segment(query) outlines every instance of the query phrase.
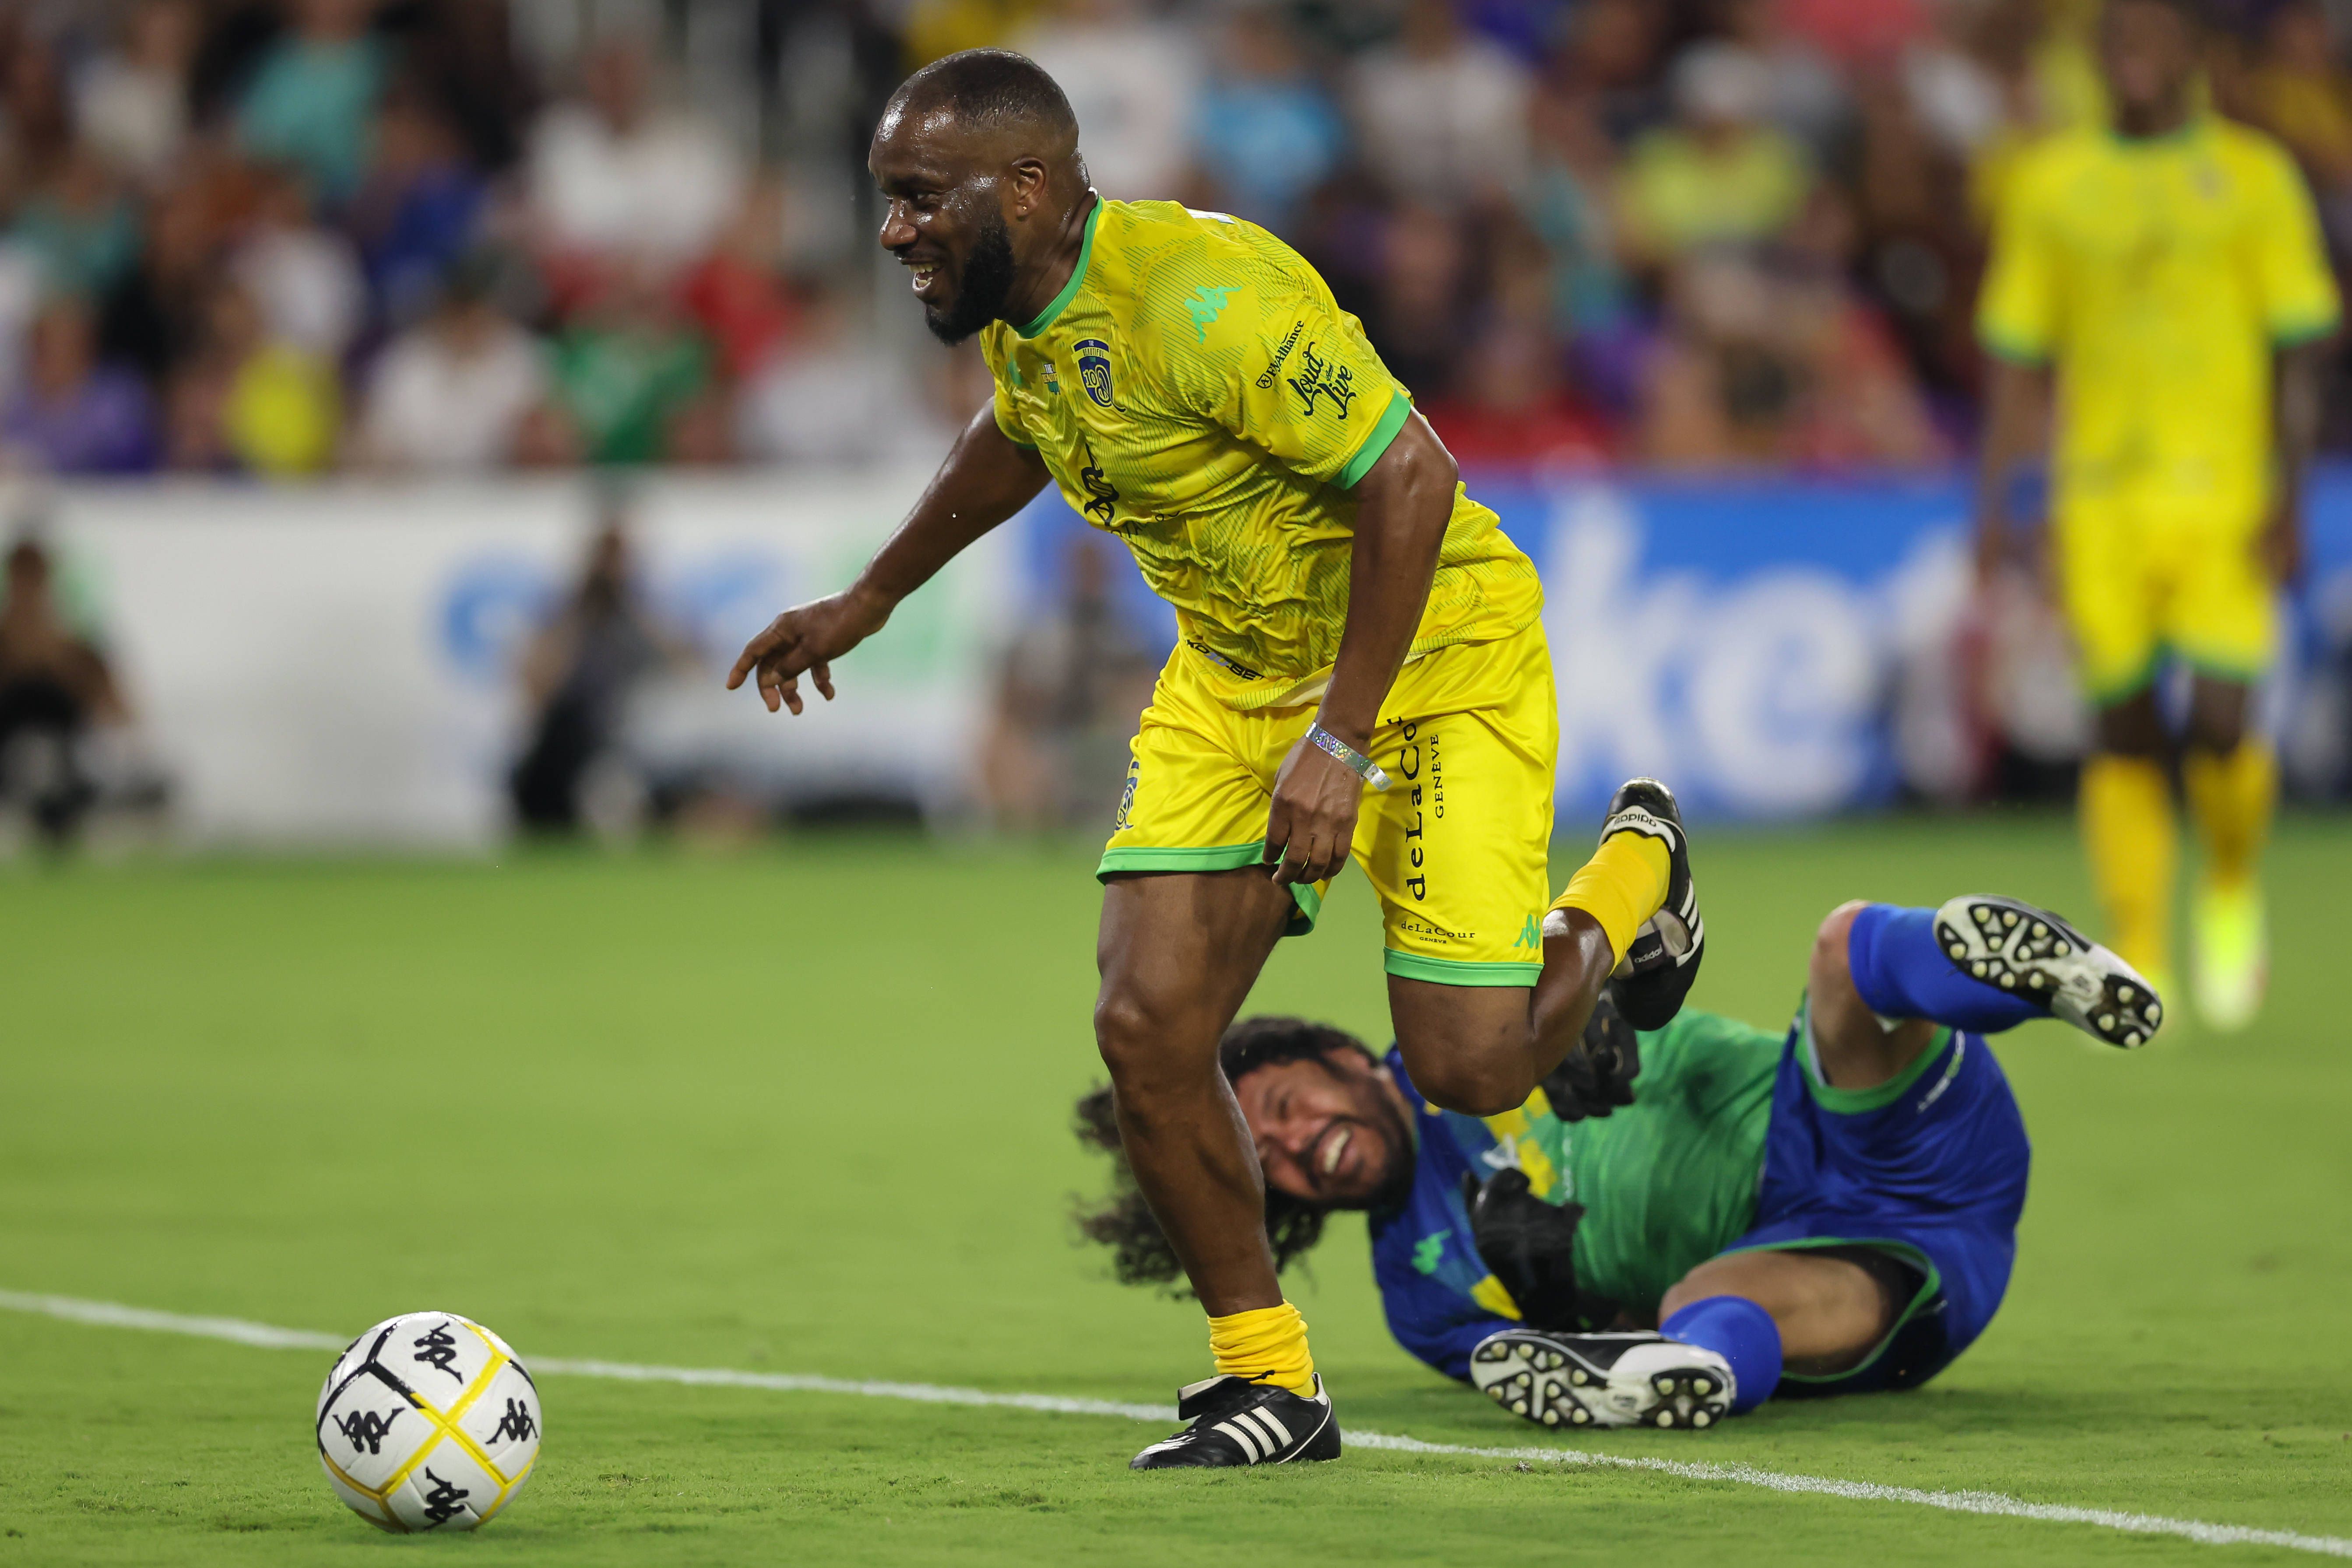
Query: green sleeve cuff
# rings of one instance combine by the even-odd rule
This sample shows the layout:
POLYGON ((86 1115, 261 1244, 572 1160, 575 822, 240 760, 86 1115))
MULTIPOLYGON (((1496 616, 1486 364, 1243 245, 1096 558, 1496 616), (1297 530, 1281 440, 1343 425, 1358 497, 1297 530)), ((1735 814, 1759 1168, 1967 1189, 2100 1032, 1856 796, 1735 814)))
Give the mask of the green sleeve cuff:
POLYGON ((2052 358, 2047 346, 2030 343, 2021 337, 1980 325, 1977 334, 1980 346, 1992 355, 2011 363, 2036 368, 2047 365, 2052 358))
POLYGON ((2334 333, 2341 323, 2340 313, 2331 313, 2324 317, 2272 324, 2271 332, 2273 348, 2290 349, 2307 345, 2324 339, 2334 333))
POLYGON ((1368 437, 1332 482, 1341 489, 1351 489, 1377 462, 1391 444, 1412 412, 1411 399, 1402 389, 1393 389, 1388 405, 1368 437))

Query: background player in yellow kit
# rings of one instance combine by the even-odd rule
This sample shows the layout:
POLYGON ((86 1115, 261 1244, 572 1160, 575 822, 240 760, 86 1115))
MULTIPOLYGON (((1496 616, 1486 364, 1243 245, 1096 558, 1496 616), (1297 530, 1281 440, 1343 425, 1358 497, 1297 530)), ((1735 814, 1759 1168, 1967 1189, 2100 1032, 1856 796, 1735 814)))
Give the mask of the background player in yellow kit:
POLYGON ((900 530, 844 592, 787 611, 743 649, 729 685, 753 673, 767 706, 801 711, 803 672, 831 699, 830 663, 880 628, 900 599, 1053 481, 1076 510, 1128 542, 1150 585, 1177 608, 1181 637, 1144 715, 1106 855, 1096 1036, 1112 1077, 1123 1149, 1210 1320, 1217 1376, 1184 1391, 1185 1430, 1136 1457, 1135 1468, 1277 1463, 1337 1457, 1340 1437, 1296 1309, 1283 1300, 1263 1230, 1263 1179, 1216 1049, 1277 938, 1312 924, 1325 884, 1354 857, 1383 900, 1391 1019, 1415 1081, 1433 1100, 1475 1115, 1514 1107, 1576 1047, 1601 983, 1622 961, 1621 1005, 1637 1026, 1662 1026, 1687 991, 1704 941, 1674 798, 1651 780, 1621 790, 1592 859, 1547 910, 1556 710, 1534 566, 1460 486, 1454 462, 1318 276, 1295 252, 1253 225, 1160 202, 1104 202, 1088 187, 1069 103, 1049 77, 1021 55, 976 49, 927 66, 898 89, 877 130, 868 162, 888 205, 879 240, 908 267, 932 331, 950 342, 980 333, 996 385, 900 530))
POLYGON ((2058 583, 2098 722, 2080 797, 2084 844, 2117 952, 2165 986, 2178 840, 2168 770, 2171 745, 2155 685, 2168 656, 2194 672, 2180 772, 2206 854, 2193 900, 2193 996, 2215 1027, 2242 1027, 2260 1007, 2268 960, 2257 867, 2276 791, 2273 752, 2248 726, 2249 688, 2272 657, 2274 588, 2295 571, 2301 551, 2300 486, 2317 432, 2318 370, 2314 345, 2336 328, 2339 310, 2306 188, 2285 152, 2270 139, 2200 110, 2198 15, 2191 0, 2109 0, 2101 17, 2100 60, 2113 104, 2112 126, 2058 135, 2026 155, 2000 212, 1979 314, 1979 337, 1994 357, 1980 490, 1980 559, 1990 565, 2011 547, 2010 483, 2037 438, 2038 411, 2054 374, 2056 405, 2050 513, 2058 583))

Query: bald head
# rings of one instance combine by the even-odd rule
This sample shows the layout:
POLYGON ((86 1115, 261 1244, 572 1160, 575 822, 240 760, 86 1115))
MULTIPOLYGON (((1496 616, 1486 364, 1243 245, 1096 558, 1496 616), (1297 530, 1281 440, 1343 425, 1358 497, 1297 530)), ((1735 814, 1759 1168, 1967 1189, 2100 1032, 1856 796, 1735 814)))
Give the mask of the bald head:
POLYGON ((1076 118, 1058 84, 1032 60, 1013 51, 990 48, 952 54, 915 72, 893 94, 876 130, 868 164, 888 204, 880 242, 915 272, 915 290, 933 331, 949 342, 960 341, 994 319, 1026 320, 1007 311, 1043 304, 1033 297, 1045 273, 1066 267, 1088 196, 1076 118))
POLYGON ((896 90, 882 118, 886 126, 901 114, 925 117, 941 110, 971 129, 1014 132, 1040 155, 1053 152, 1076 153, 1078 124, 1066 95, 1049 74, 1025 56, 1002 48, 978 48, 950 55, 916 71, 896 90))

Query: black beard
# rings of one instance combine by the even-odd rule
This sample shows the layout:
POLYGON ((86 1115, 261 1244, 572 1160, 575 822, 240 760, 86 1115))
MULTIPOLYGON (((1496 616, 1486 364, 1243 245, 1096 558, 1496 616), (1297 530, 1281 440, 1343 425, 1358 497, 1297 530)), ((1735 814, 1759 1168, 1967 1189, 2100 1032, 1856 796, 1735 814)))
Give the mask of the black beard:
POLYGON ((1008 229, 1001 215, 992 212, 984 222, 971 250, 959 270, 959 287, 953 304, 942 313, 925 307, 925 323, 933 335, 949 346, 959 344, 1001 316, 1013 282, 1015 268, 1008 229))
POLYGON ((1385 1136, 1390 1151, 1390 1163, 1376 1189, 1365 1197, 1318 1205, 1330 1212, 1358 1211, 1381 1213, 1402 1207, 1412 1190, 1416 1166, 1415 1131, 1408 1119, 1399 1113, 1394 1106, 1384 1101, 1373 1114, 1385 1136))

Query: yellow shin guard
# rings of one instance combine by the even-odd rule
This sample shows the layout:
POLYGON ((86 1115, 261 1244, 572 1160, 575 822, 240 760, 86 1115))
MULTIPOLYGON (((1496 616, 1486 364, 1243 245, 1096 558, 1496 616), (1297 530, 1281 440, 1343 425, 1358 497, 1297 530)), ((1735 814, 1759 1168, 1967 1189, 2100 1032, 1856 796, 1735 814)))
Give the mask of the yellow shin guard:
POLYGON ((2226 889, 2242 887, 2252 877, 2269 830, 2276 793, 2276 761, 2268 744, 2249 738, 2225 755, 2191 749, 2183 761, 2183 784, 2206 850, 2210 882, 2226 889))
POLYGON ((1576 909, 1591 916, 1604 929, 1614 958, 1622 959, 1637 930, 1658 911, 1665 898, 1671 876, 1671 858, 1662 841, 1636 832, 1621 832, 1603 841, 1591 858, 1576 872, 1552 909, 1576 909))
POLYGON ((2168 780, 2158 762, 2134 756, 2097 752, 2084 763, 2079 788, 2082 832, 2094 885, 2107 917, 2110 943, 2126 961, 2146 973, 2170 973, 2170 914, 2178 855, 2178 830, 2168 780))
POLYGON ((1313 1363, 1307 1339, 1307 1325, 1295 1306, 1285 1300, 1279 1306, 1209 1318, 1210 1343, 1217 1373, 1272 1383, 1307 1398, 1313 1394, 1313 1363))

